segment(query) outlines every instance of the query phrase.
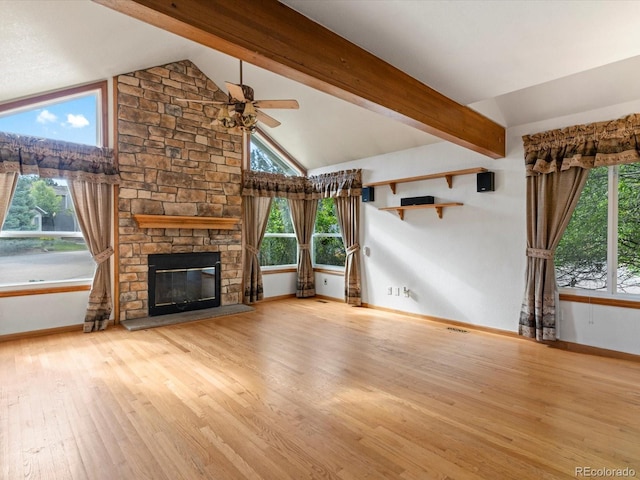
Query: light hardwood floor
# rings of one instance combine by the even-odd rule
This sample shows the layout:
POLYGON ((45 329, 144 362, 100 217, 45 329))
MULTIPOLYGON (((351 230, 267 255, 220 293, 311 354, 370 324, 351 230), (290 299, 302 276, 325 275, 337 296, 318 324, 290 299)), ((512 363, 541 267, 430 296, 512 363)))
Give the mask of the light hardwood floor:
POLYGON ((0 479, 271 479, 575 479, 577 468, 632 468, 640 478, 640 363, 562 351, 520 339, 472 331, 462 333, 449 330, 445 325, 371 309, 350 307, 336 302, 290 299, 259 304, 256 312, 131 333, 119 327, 93 334, 67 333, 0 343, 0 479))

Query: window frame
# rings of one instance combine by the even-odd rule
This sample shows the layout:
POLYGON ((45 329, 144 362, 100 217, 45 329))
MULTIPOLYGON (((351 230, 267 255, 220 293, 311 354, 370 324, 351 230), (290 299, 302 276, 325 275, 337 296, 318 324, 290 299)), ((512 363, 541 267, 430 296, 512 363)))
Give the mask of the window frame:
MULTIPOLYGON (((25 111, 76 98, 96 94, 96 146, 105 146, 109 139, 108 116, 108 80, 101 81, 52 91, 7 102, 0 104, 0 115, 25 111)), ((6 297, 89 290, 93 277, 81 279, 65 280, 52 280, 34 283, 20 283, 0 285, 0 297, 6 297)), ((4 231, 0 230, 0 238, 29 238, 46 236, 51 237, 84 238, 82 232, 36 231, 4 231)))
POLYGON ((560 300, 601 305, 640 309, 640 293, 618 292, 618 248, 619 204, 618 186, 619 178, 619 165, 607 166, 607 276, 607 285, 606 290, 594 290, 578 287, 558 287, 560 300))

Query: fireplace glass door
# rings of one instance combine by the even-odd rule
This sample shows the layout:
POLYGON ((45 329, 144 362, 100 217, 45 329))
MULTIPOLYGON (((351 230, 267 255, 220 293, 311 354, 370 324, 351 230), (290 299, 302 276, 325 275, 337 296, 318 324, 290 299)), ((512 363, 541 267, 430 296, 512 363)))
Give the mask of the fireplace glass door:
POLYGON ((202 254, 149 255, 149 315, 155 315, 220 306, 219 289, 220 291, 219 253, 217 259, 213 253, 206 253, 202 254))
POLYGON ((216 295, 215 286, 215 267, 208 268, 175 269, 169 270, 156 270, 156 279, 155 306, 161 306, 202 301, 215 299, 216 295))

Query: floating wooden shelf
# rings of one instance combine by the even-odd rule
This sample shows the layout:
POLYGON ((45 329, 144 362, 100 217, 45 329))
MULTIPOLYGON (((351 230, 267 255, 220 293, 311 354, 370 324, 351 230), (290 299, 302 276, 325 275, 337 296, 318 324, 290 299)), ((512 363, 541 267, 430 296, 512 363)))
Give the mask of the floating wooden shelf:
POLYGON ((394 195, 396 192, 396 185, 400 183, 406 183, 438 178, 445 178, 449 187, 452 188, 452 182, 454 176, 464 175, 480 173, 488 171, 486 168, 478 167, 474 168, 443 172, 419 176, 402 178, 393 180, 382 181, 365 184, 364 187, 389 185, 394 195))
POLYGON ((133 217, 138 224, 139 228, 165 228, 198 229, 208 229, 227 230, 234 229, 240 218, 220 217, 174 216, 158 215, 134 214, 133 217))
POLYGON ((462 206, 464 203, 452 202, 450 203, 431 204, 415 205, 405 206, 385 207, 379 208, 379 210, 392 211, 396 211, 398 214, 401 220, 404 220, 404 211, 407 210, 423 209, 428 208, 434 208, 439 218, 442 219, 444 207, 449 207, 462 206))

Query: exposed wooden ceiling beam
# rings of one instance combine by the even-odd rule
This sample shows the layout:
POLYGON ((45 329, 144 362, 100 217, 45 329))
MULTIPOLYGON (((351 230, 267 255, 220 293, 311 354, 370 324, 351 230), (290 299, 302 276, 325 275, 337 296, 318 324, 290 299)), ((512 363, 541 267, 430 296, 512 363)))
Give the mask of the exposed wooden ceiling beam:
POLYGON ((176 34, 345 100, 390 117, 426 132, 493 158, 505 157, 505 128, 470 109, 448 98, 352 43, 275 0, 246 1, 218 0, 93 0, 98 3, 176 34))

